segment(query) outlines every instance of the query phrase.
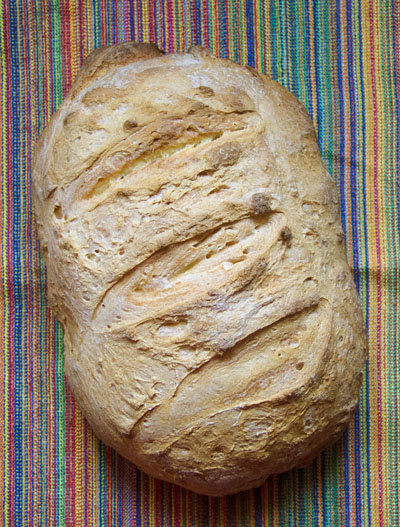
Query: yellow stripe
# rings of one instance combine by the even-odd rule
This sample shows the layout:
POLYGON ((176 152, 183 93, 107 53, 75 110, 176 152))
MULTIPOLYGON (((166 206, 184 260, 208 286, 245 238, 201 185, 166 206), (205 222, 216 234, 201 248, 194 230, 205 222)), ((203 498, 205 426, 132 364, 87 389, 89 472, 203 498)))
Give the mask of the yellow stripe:
POLYGON ((144 0, 141 5, 142 5, 142 14, 141 19, 142 17, 143 31, 143 41, 148 42, 150 41, 150 18, 149 11, 148 7, 149 7, 148 3, 144 0))
POLYGON ((86 4, 84 9, 85 15, 85 30, 84 32, 87 52, 88 55, 94 48, 94 41, 93 20, 93 16, 91 4, 90 0, 86 0, 85 4, 86 4))
POLYGON ((148 518, 148 522, 150 526, 151 526, 155 524, 155 514, 154 516, 155 508, 155 499, 154 501, 155 493, 155 483, 154 478, 150 477, 148 479, 149 483, 148 492, 149 499, 148 518))
POLYGON ((79 55, 77 45, 78 20, 77 15, 77 5, 75 0, 70 3, 70 42, 71 64, 71 83, 74 80, 78 72, 80 66, 79 55))

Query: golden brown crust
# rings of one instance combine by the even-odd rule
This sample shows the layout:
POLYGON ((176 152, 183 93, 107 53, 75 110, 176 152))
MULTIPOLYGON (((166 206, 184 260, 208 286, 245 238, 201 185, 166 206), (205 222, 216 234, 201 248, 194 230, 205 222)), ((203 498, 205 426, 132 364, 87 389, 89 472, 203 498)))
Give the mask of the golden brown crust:
POLYGON ((88 59, 59 111, 55 115, 39 140, 33 174, 35 206, 44 256, 47 263, 50 301, 65 330, 65 372, 80 406, 99 437, 150 474, 204 494, 222 495, 257 486, 269 475, 303 464, 340 435, 357 403, 362 368, 365 358, 365 335, 358 298, 346 259, 335 190, 321 160, 313 126, 302 105, 275 81, 225 60, 213 58, 204 48, 194 47, 186 54, 164 55, 152 45, 128 43, 95 51, 88 59))
POLYGON ((80 91, 89 86, 93 81, 119 67, 139 61, 159 57, 163 54, 154 44, 150 43, 126 42, 109 46, 105 46, 98 48, 89 55, 85 60, 79 73, 74 82, 68 95, 71 98, 75 97, 80 91))

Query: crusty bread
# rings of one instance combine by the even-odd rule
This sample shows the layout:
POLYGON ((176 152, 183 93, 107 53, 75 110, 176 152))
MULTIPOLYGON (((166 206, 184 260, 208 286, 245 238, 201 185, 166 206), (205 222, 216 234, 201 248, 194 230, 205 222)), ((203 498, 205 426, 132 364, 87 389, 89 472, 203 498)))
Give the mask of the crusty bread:
POLYGON ((48 275, 49 298, 55 314, 65 330, 65 373, 81 409, 98 436, 147 473, 203 494, 224 495, 259 485, 270 475, 305 463, 340 436, 356 406, 366 351, 365 335, 359 302, 346 258, 335 190, 320 157, 314 130, 307 113, 295 97, 273 80, 229 61, 212 57, 204 48, 194 47, 186 53, 164 55, 151 44, 128 43, 99 49, 88 57, 70 92, 39 140, 33 173, 35 207, 48 275))

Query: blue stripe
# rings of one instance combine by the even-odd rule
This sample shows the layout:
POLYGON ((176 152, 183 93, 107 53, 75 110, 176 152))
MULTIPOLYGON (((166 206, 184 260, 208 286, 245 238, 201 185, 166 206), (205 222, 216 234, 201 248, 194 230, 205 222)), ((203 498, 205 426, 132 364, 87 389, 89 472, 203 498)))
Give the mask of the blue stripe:
MULTIPOLYGON (((340 204, 342 223, 346 242, 347 240, 346 217, 346 204, 347 198, 345 184, 345 171, 344 146, 345 142, 344 111, 344 93, 342 65, 341 23, 341 4, 340 0, 336 0, 336 38, 337 44, 336 48, 337 52, 337 76, 339 92, 339 124, 340 128, 339 135, 340 140, 339 155, 339 180, 341 200, 341 206, 340 204)), ((350 477, 349 442, 349 432, 347 428, 344 435, 344 471, 345 515, 346 525, 350 526, 351 502, 351 498, 349 485, 350 477)))
POLYGON ((255 526, 253 527, 262 527, 263 523, 263 515, 262 510, 263 512, 262 492, 262 489, 263 488, 259 487, 253 491, 254 501, 254 516, 255 526))
POLYGON ((142 485, 141 480, 141 472, 137 469, 135 469, 136 480, 135 497, 135 510, 136 516, 135 527, 141 527, 141 512, 142 514, 141 507, 142 485))
POLYGON ((117 24, 118 19, 116 11, 116 2, 115 4, 113 0, 111 3, 111 18, 113 23, 112 24, 112 43, 115 44, 118 40, 118 22, 117 24))
POLYGON ((21 255, 23 248, 20 243, 21 227, 21 197, 24 190, 21 186, 20 160, 21 156, 20 147, 21 122, 20 107, 20 79, 18 47, 20 22, 18 18, 16 2, 9 3, 10 15, 9 19, 10 27, 11 82, 12 132, 12 174, 11 178, 12 204, 10 212, 12 216, 12 265, 10 270, 12 274, 12 283, 9 283, 9 297, 12 305, 10 321, 13 333, 13 348, 10 352, 9 362, 14 366, 13 390, 14 394, 14 427, 13 432, 14 462, 14 500, 13 504, 15 524, 22 525, 23 460, 23 399, 22 395, 23 373, 23 354, 21 337, 22 323, 22 306, 25 301, 25 297, 21 281, 21 255))
POLYGON ((247 47, 248 56, 247 59, 247 64, 252 67, 256 66, 255 65, 254 46, 254 4, 253 0, 246 0, 246 25, 247 47))
POLYGON ((135 19, 134 4, 134 0, 130 0, 129 3, 129 22, 130 30, 131 40, 135 41, 137 38, 135 28, 135 19))
POLYGON ((304 103, 307 110, 312 120, 313 120, 314 114, 312 102, 312 85, 311 72, 312 68, 307 66, 311 64, 310 38, 310 23, 307 3, 305 3, 305 11, 304 9, 305 17, 305 26, 306 58, 307 71, 306 72, 307 85, 306 94, 305 92, 306 97, 304 103))
POLYGON ((219 47, 219 57, 228 58, 229 54, 228 43, 228 33, 227 26, 228 14, 226 10, 226 4, 225 0, 218 0, 217 5, 218 3, 218 11, 220 16, 216 22, 218 25, 219 43, 218 41, 219 47))
POLYGON ((202 13, 202 5, 201 0, 194 0, 195 22, 196 23, 195 28, 196 28, 195 35, 195 44, 197 45, 201 45, 202 43, 202 29, 201 25, 202 13))
MULTIPOLYGON (((352 33, 353 29, 351 13, 351 6, 348 0, 347 1, 347 12, 348 12, 346 29, 347 37, 347 53, 349 76, 349 89, 347 93, 349 101, 350 123, 351 127, 350 144, 349 174, 350 178, 350 202, 353 248, 353 265, 356 285, 359 285, 359 243, 357 213, 358 209, 357 197, 358 193, 357 186, 357 161, 358 141, 356 123, 357 116, 356 109, 357 109, 355 97, 354 75, 353 44, 352 33)), ((354 470, 354 481, 355 493, 354 497, 355 511, 355 518, 356 524, 360 524, 362 507, 361 506, 362 493, 360 449, 359 432, 360 434, 359 411, 357 411, 353 419, 354 427, 354 454, 353 458, 354 470)))

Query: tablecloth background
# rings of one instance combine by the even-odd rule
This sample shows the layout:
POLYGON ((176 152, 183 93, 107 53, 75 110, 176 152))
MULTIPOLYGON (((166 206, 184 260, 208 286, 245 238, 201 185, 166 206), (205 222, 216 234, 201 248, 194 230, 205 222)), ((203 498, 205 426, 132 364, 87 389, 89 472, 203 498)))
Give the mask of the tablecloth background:
POLYGON ((197 0, 161 1, 73 0, 0 0, 1 223, 0 398, 0 523, 4 526, 232 526, 399 525, 399 253, 399 167, 400 163, 399 124, 399 76, 400 2, 379 0, 275 0, 267 1, 197 0), (191 44, 203 44, 219 57, 226 57, 271 75, 298 96, 312 116, 318 135, 323 158, 340 191, 342 218, 349 258, 358 287, 369 334, 369 360, 366 366, 360 406, 343 438, 318 457, 309 467, 270 478, 261 488, 222 499, 202 497, 172 485, 150 479, 94 437, 63 380, 63 334, 53 318, 46 301, 45 274, 32 215, 30 172, 32 151, 37 137, 63 99, 84 58, 95 47, 127 40, 152 41, 168 52, 187 49, 191 44))

